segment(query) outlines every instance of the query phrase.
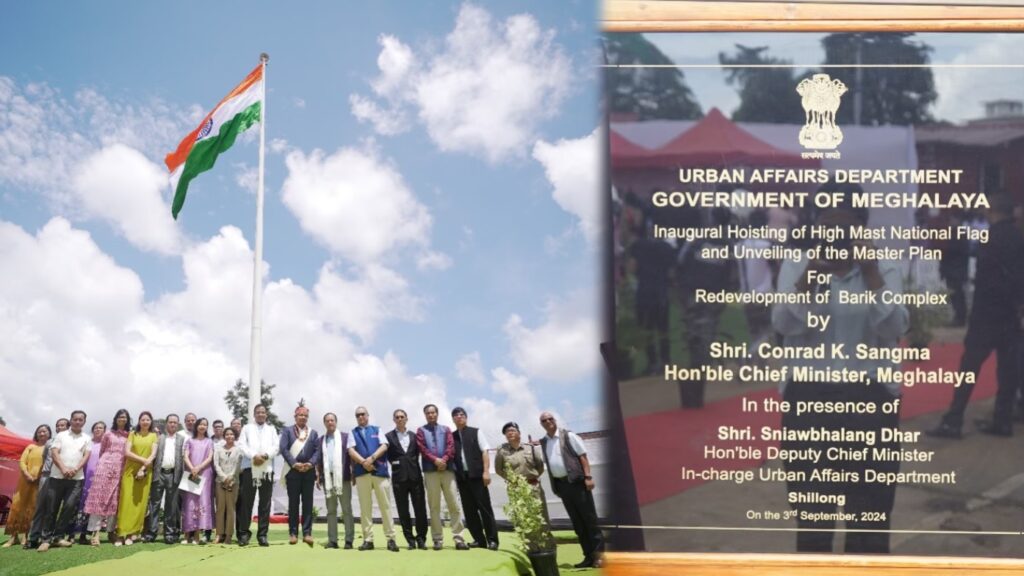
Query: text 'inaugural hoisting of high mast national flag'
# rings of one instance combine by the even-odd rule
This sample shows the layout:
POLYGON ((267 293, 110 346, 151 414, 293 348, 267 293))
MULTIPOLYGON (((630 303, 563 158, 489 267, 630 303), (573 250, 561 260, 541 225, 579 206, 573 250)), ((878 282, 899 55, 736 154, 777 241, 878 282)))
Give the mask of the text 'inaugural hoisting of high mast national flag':
POLYGON ((166 156, 165 162, 171 174, 170 178, 175 194, 172 206, 172 215, 176 219, 184 203, 189 183, 199 174, 212 168, 219 154, 232 146, 239 134, 259 122, 263 97, 263 68, 262 64, 251 71, 246 78, 227 95, 204 118, 200 124, 181 141, 176 150, 166 156))

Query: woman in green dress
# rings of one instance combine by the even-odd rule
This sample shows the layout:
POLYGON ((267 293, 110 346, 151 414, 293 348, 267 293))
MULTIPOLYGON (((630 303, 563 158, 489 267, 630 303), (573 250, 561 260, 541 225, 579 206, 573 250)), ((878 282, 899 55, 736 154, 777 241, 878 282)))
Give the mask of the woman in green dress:
POLYGON ((122 542, 126 545, 131 545, 135 537, 141 534, 147 509, 152 475, 152 461, 156 453, 155 447, 158 436, 152 429, 152 416, 150 412, 141 412, 137 426, 129 435, 125 449, 125 464, 121 480, 120 495, 117 522, 117 530, 122 542))

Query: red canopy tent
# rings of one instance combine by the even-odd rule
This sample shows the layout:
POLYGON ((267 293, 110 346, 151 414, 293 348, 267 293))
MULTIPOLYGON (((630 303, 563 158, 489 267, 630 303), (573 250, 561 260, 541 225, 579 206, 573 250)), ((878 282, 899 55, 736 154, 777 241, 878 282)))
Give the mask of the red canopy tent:
POLYGON ((31 439, 22 437, 9 431, 6 427, 0 425, 0 459, 20 459, 22 453, 25 447, 32 443, 31 439))
POLYGON ((32 443, 31 439, 19 437, 0 424, 0 493, 10 497, 15 492, 20 473, 18 462, 25 447, 32 443))
POLYGON ((656 150, 647 150, 619 136, 631 149, 619 143, 624 158, 617 162, 615 132, 611 143, 612 163, 614 167, 633 168, 649 168, 685 166, 706 166, 710 167, 731 166, 816 167, 821 163, 814 159, 804 159, 798 154, 782 150, 754 136, 728 119, 716 108, 712 108, 706 116, 687 130, 656 150))
POLYGON ((648 159, 653 151, 635 144, 614 131, 610 131, 610 136, 609 141, 612 166, 618 168, 646 167, 651 165, 648 159))

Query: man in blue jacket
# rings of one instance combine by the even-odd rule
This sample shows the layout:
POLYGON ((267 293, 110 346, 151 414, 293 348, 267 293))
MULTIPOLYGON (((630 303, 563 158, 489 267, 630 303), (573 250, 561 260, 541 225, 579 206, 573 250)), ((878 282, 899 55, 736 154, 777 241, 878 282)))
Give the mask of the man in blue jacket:
POLYGON ((391 551, 398 552, 388 496, 390 489, 388 462, 385 456, 388 446, 386 439, 377 426, 369 426, 369 415, 367 407, 358 406, 355 413, 358 425, 352 431, 348 439, 348 451, 352 461, 360 509, 360 517, 364 543, 359 547, 359 551, 374 550, 372 526, 373 522, 373 510, 372 497, 374 493, 380 510, 385 535, 388 540, 387 548, 391 551))

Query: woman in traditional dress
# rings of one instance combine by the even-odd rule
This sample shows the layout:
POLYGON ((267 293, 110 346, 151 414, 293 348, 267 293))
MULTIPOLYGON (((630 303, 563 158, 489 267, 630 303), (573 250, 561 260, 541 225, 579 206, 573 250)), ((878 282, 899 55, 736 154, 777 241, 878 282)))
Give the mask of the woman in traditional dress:
MULTIPOLYGON (((125 448, 132 421, 127 410, 121 409, 115 413, 110 430, 104 434, 101 443, 101 455, 92 479, 92 483, 84 509, 90 515, 87 529, 92 535, 91 542, 92 546, 99 546, 99 531, 105 525, 111 541, 115 541, 115 526, 119 497, 121 478, 125 457, 125 448)), ((116 540, 115 545, 122 544, 116 540)))
POLYGON ((79 544, 88 544, 88 524, 89 514, 84 511, 93 476, 98 465, 102 444, 102 440, 107 428, 105 423, 97 420, 92 427, 92 443, 89 460, 84 470, 84 479, 83 490, 79 500, 79 513, 73 528, 73 533, 80 533, 79 544))
POLYGON ((213 443, 208 434, 209 425, 206 418, 200 418, 195 421, 192 438, 186 441, 184 449, 184 464, 189 473, 188 478, 197 488, 201 488, 198 494, 184 490, 182 516, 182 530, 186 536, 185 543, 206 544, 198 532, 213 529, 213 469, 212 465, 214 454, 213 443))
POLYGON ((152 461, 156 454, 155 446, 159 436, 152 430, 152 416, 149 411, 140 412, 138 423, 134 431, 129 434, 125 449, 125 464, 121 479, 120 496, 117 523, 117 530, 121 541, 126 545, 132 545, 135 536, 141 534, 149 500, 150 485, 152 478, 152 461))
POLYGON ((46 442, 51 438, 52 430, 48 425, 44 424, 37 427, 33 437, 33 442, 24 449, 19 462, 20 475, 16 492, 14 495, 5 531, 10 537, 2 547, 7 548, 17 544, 19 534, 24 533, 26 542, 35 509, 39 485, 40 473, 43 463, 46 442))

